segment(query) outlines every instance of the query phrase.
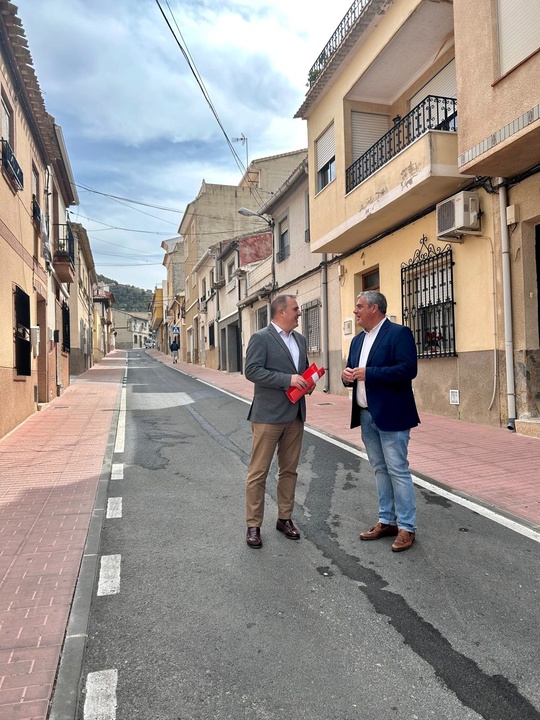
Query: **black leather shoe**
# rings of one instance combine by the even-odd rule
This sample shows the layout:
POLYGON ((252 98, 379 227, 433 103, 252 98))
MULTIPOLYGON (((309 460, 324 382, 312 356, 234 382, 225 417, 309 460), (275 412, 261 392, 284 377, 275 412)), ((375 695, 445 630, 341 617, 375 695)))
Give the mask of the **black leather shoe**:
POLYGON ((284 534, 287 538, 296 540, 300 539, 300 533, 293 523, 291 519, 281 520, 283 519, 278 519, 276 525, 276 529, 284 534))
POLYGON ((247 529, 246 542, 249 547, 257 549, 262 547, 262 542, 259 527, 248 527, 247 529))

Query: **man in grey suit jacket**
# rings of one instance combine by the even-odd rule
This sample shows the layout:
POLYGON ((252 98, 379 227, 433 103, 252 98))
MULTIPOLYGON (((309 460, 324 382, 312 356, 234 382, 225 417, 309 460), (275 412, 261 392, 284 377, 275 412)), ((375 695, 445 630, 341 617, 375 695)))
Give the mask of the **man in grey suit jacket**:
POLYGON ((266 480, 276 447, 279 466, 277 484, 278 518, 276 528, 290 539, 300 539, 300 534, 291 519, 294 502, 298 463, 300 455, 306 414, 305 396, 293 404, 285 393, 291 387, 306 389, 308 384, 301 374, 308 368, 307 345, 304 336, 294 331, 301 313, 294 295, 280 295, 273 300, 270 307, 272 321, 268 327, 253 334, 248 344, 245 365, 245 377, 255 384, 253 401, 248 416, 252 424, 253 442, 251 459, 248 470, 246 490, 247 543, 250 548, 262 548, 260 531, 264 514, 264 501, 266 480))

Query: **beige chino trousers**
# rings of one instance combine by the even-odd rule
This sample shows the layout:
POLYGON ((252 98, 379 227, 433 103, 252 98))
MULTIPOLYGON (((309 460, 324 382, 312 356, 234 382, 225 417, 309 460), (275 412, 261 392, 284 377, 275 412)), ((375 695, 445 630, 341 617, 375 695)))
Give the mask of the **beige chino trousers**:
POLYGON ((278 519, 290 519, 293 511, 297 474, 297 467, 301 452, 304 424, 300 418, 287 423, 252 423, 253 442, 251 459, 248 470, 246 488, 246 511, 247 527, 261 527, 263 521, 266 479, 277 447, 278 469, 277 489, 278 519))

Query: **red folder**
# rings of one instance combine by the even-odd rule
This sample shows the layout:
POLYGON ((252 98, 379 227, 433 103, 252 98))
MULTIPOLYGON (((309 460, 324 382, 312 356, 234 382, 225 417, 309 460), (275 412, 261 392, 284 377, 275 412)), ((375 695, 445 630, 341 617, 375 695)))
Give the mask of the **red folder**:
POLYGON ((316 364, 312 364, 301 376, 308 381, 308 385, 305 389, 301 389, 294 387, 289 388, 286 392, 287 396, 291 402, 295 403, 315 386, 315 384, 325 373, 324 367, 317 368, 316 364))

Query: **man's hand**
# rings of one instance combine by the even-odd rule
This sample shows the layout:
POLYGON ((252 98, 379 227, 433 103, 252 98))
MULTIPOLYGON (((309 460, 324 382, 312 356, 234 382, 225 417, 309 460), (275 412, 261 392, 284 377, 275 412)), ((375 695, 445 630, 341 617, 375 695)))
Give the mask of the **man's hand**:
POLYGON ((291 375, 291 387, 295 387, 301 390, 303 390, 309 387, 309 383, 302 376, 298 374, 291 375))
POLYGON ((365 381, 366 377, 366 367, 358 368, 352 368, 346 367, 342 374, 342 380, 346 383, 353 383, 354 380, 361 381, 365 381))

